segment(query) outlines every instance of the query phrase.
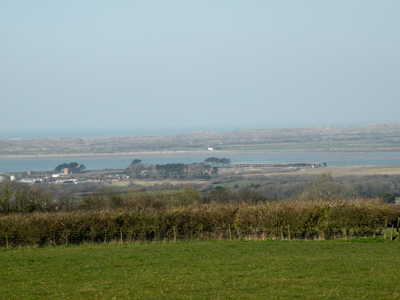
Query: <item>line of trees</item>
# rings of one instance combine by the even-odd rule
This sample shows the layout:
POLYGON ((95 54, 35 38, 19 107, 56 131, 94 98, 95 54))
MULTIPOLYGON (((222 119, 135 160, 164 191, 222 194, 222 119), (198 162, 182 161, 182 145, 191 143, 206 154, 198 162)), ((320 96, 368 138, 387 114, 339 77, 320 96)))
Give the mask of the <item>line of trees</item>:
POLYGON ((54 197, 50 194, 41 189, 36 187, 34 188, 21 184, 16 184, 12 185, 10 181, 5 181, 0 184, 0 213, 7 214, 13 212, 23 212, 27 213, 37 211, 49 211, 53 210, 54 206, 54 197))
POLYGON ((67 168, 72 171, 74 170, 77 171, 82 171, 86 169, 86 167, 82 164, 80 164, 76 162, 72 162, 68 163, 65 163, 57 165, 54 170, 55 172, 59 172, 63 171, 64 168, 67 168))
POLYGON ((215 167, 226 167, 230 166, 231 162, 232 161, 228 158, 224 158, 210 157, 211 158, 207 158, 204 162, 205 163, 215 167))
POLYGON ((172 175, 176 175, 180 177, 185 174, 185 171, 187 171, 186 165, 182 163, 174 163, 170 164, 166 164, 162 165, 157 164, 155 167, 155 170, 163 177, 169 177, 172 175))
POLYGON ((218 170, 216 170, 209 165, 202 163, 182 164, 184 163, 157 164, 156 166, 152 165, 142 164, 140 159, 135 159, 126 170, 126 172, 131 178, 142 179, 178 179, 176 180, 185 179, 201 179, 206 180, 211 179, 211 174, 216 174, 218 170))

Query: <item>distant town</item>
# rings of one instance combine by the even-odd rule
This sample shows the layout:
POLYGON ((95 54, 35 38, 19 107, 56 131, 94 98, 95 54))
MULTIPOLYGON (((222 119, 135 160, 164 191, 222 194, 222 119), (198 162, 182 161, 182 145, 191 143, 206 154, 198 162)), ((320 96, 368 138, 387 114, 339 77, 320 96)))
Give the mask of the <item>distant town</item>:
POLYGON ((53 171, 41 172, 37 172, 31 171, 0 175, 0 181, 8 179, 14 181, 31 184, 45 183, 54 184, 69 184, 111 182, 133 179, 138 180, 161 180, 165 179, 184 180, 209 180, 220 172, 221 169, 227 169, 236 170, 254 168, 278 168, 284 171, 289 170, 295 170, 301 168, 310 168, 327 167, 326 162, 298 163, 232 163, 229 158, 223 158, 211 157, 206 159, 203 163, 192 163, 190 164, 176 163, 160 165, 151 165, 145 164, 139 159, 134 159, 130 165, 124 170, 88 171, 84 165, 76 162, 65 163, 57 166, 53 171))

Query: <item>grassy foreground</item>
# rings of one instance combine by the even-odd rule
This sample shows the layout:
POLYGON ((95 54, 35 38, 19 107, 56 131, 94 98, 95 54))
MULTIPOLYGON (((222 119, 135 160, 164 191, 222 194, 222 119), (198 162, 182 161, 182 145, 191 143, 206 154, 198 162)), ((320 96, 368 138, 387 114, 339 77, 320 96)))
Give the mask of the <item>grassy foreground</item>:
POLYGON ((371 239, 359 239, 366 242, 320 241, 236 241, 232 242, 220 241, 170 243, 116 244, 7 249, 0 249, 0 299, 183 299, 400 299, 400 242, 384 242, 371 239))

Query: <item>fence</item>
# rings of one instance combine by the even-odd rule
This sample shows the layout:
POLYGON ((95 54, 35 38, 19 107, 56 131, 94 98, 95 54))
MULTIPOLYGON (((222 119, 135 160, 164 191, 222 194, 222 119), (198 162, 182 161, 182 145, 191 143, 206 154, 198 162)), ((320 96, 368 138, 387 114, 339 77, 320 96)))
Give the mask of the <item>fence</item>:
MULTIPOLYGON (((95 243, 128 243, 158 241, 170 242, 189 241, 222 240, 265 240, 270 239, 285 240, 306 239, 304 235, 297 232, 290 231, 290 225, 282 230, 282 228, 277 228, 276 232, 273 233, 261 230, 255 231, 244 230, 240 231, 232 228, 218 228, 214 231, 190 230, 189 231, 173 229, 167 232, 138 232, 134 233, 121 230, 120 233, 96 232, 89 231, 71 232, 67 234, 64 232, 55 232, 48 236, 26 236, 15 234, 4 234, 0 239, 0 247, 9 248, 24 246, 40 246, 92 244, 95 243)), ((399 240, 399 230, 393 227, 382 230, 380 229, 369 234, 363 234, 361 235, 352 229, 346 232, 345 228, 336 230, 328 238, 322 233, 311 235, 306 238, 311 239, 342 238, 347 239, 356 237, 379 236, 392 240, 399 240)))

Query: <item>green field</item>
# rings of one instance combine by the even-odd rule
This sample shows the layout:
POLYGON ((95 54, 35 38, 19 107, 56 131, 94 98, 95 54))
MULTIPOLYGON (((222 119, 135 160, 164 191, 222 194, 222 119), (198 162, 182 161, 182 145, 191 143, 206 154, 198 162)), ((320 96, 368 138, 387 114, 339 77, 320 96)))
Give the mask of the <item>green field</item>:
POLYGON ((88 245, 35 248, 0 249, 0 299, 7 299, 400 299, 400 241, 386 242, 369 239, 359 239, 358 242, 328 241, 225 241, 166 243, 88 245))

